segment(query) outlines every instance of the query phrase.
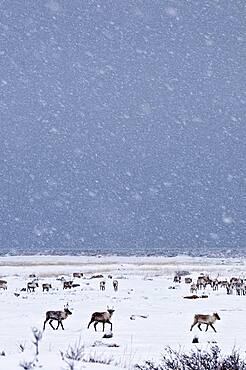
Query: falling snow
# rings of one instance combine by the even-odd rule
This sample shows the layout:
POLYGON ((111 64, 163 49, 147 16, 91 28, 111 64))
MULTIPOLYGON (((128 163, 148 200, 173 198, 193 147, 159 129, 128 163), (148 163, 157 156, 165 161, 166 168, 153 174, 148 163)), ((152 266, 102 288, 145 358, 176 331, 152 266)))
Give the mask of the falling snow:
POLYGON ((1 2, 0 53, 1 75, 0 81, 1 149, 0 245, 2 253, 41 253, 47 251, 78 253, 98 252, 117 253, 170 253, 202 251, 209 254, 220 248, 239 250, 246 246, 245 220, 245 160, 246 156, 245 135, 245 0, 217 0, 189 1, 167 0, 81 1, 51 0, 22 2, 14 0, 1 2))

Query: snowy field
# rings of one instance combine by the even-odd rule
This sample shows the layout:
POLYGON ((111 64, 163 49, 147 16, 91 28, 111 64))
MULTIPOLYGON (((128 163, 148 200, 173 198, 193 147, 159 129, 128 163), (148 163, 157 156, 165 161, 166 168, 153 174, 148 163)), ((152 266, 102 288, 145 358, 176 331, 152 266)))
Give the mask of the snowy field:
MULTIPOLYGON (((224 287, 214 292, 209 286, 205 292, 209 297, 205 299, 187 300, 182 297, 190 294, 190 285, 185 283, 183 277, 181 283, 173 283, 174 271, 183 270, 189 271, 194 281, 202 273, 221 280, 234 276, 245 278, 246 260, 227 259, 223 260, 200 258, 178 257, 173 258, 155 257, 41 257, 0 257, 0 278, 7 281, 8 290, 0 290, 1 307, 0 326, 0 354, 4 351, 4 355, 0 356, 0 370, 12 370, 24 368, 19 365, 34 359, 35 355, 32 328, 42 329, 46 310, 62 310, 67 303, 73 314, 63 321, 64 329, 55 331, 47 324, 39 347, 38 366, 44 370, 54 370, 71 369, 62 358, 70 346, 83 346, 82 356, 83 361, 75 361, 75 369, 106 369, 110 370, 122 368, 131 369, 134 365, 148 359, 158 360, 166 346, 188 350, 196 346, 207 348, 213 343, 217 343, 224 353, 230 352, 234 346, 243 352, 245 348, 244 326, 246 314, 246 296, 227 295, 224 287), (94 331, 93 325, 86 329, 93 311, 105 311, 108 307, 114 307, 115 311, 112 318, 113 328, 113 338, 103 340, 102 325, 98 323, 98 332, 94 331), (222 319, 215 323, 216 333, 211 330, 200 332, 196 326, 190 333, 190 326, 196 313, 210 314, 217 311, 222 319), (80 284, 75 288, 63 290, 63 283, 60 279, 62 275, 67 280, 71 280, 73 272, 83 272, 83 278, 75 278, 74 283, 80 284), (39 281, 39 287, 33 293, 21 291, 31 280, 30 274, 35 274, 39 281), (48 292, 42 292, 42 283, 51 283, 52 289, 48 292), (119 290, 115 293, 110 275, 119 282, 119 290), (99 284, 103 279, 107 282, 105 291, 100 291, 99 284), (199 345, 192 344, 192 340, 196 334, 199 339, 199 345), (90 278, 96 274, 102 274, 104 278, 90 278), (135 314, 133 321, 129 318, 135 314), (100 364, 101 361, 110 364, 100 364)), ((106 323, 106 334, 109 329, 106 323)))

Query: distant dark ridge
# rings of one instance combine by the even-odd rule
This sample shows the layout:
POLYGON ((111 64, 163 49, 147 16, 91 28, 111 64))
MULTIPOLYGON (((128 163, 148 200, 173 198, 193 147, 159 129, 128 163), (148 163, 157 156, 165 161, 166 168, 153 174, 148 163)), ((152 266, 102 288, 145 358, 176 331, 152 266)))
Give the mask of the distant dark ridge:
POLYGON ((186 249, 177 248, 173 249, 154 249, 150 250, 144 249, 120 250, 111 248, 102 250, 98 249, 70 249, 68 248, 64 249, 60 249, 46 248, 42 250, 33 248, 33 249, 10 249, 1 249, 0 256, 27 256, 31 255, 35 256, 42 255, 47 256, 49 255, 60 256, 68 255, 75 256, 131 256, 148 257, 155 256, 172 257, 181 256, 198 257, 221 258, 246 257, 246 248, 235 249, 225 248, 215 248, 210 250, 206 248, 186 249))

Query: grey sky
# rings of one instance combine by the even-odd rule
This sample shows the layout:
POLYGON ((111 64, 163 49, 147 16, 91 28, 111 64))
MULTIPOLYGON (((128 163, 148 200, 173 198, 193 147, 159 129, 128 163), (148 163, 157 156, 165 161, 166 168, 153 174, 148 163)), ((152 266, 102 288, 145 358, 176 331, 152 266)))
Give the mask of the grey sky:
POLYGON ((244 0, 172 0, 123 0, 80 1, 76 0, 10 0, 0 2, 0 120, 1 124, 0 243, 2 251, 26 249, 42 252, 49 250, 97 250, 114 251, 141 250, 150 252, 156 249, 185 248, 245 247, 245 159, 246 155, 245 138, 245 39, 246 29, 244 0))

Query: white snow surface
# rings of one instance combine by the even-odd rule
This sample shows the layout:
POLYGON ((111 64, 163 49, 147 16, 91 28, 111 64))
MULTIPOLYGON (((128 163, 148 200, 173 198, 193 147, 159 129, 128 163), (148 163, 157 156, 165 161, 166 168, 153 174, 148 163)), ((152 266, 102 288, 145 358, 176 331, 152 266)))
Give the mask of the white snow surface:
MULTIPOLYGON (((69 368, 62 359, 61 353, 66 353, 68 347, 79 343, 84 346, 83 361, 75 361, 75 370, 86 369, 98 370, 103 369, 112 370, 122 368, 131 369, 136 364, 150 359, 158 362, 166 346, 187 351, 197 347, 206 349, 215 343, 227 354, 235 347, 244 354, 245 342, 242 326, 245 321, 246 305, 246 296, 227 295, 225 287, 213 292, 209 286, 204 292, 209 295, 207 299, 187 300, 182 297, 190 294, 190 285, 185 283, 183 278, 180 284, 173 284, 174 271, 182 270, 189 271, 194 281, 201 272, 213 278, 245 277, 246 259, 223 259, 195 258, 180 256, 172 258, 156 257, 107 257, 33 256, 23 257, 0 257, 0 279, 7 280, 8 290, 0 290, 1 309, 0 324, 0 355, 3 350, 6 356, 0 356, 0 370, 9 370, 22 369, 19 364, 34 359, 35 355, 32 327, 42 330, 46 310, 62 310, 68 302, 72 315, 63 321, 64 329, 55 331, 47 324, 39 348, 38 364, 42 370, 64 370, 69 368), (116 309, 112 318, 113 328, 113 339, 103 339, 102 326, 98 323, 98 332, 94 331, 93 325, 87 330, 88 323, 93 312, 106 310, 108 306, 116 309), (222 319, 215 323, 217 334, 211 330, 200 332, 196 326, 190 333, 190 326, 196 313, 212 314, 217 311, 222 319), (73 281, 81 285, 70 290, 63 290, 63 283, 56 279, 63 276, 70 281, 73 272, 83 272, 84 277, 73 281), (30 274, 35 274, 39 281, 39 286, 34 293, 20 292, 21 288, 26 287, 30 274), (99 283, 102 279, 91 279, 92 274, 102 274, 106 283, 105 291, 99 291, 99 283), (119 290, 114 293, 112 279, 108 278, 109 274, 119 281, 119 290), (48 292, 42 292, 41 284, 45 282, 50 283, 53 288, 48 292), (196 334, 199 339, 199 344, 192 344, 192 340, 196 334), (88 362, 89 358, 94 359, 96 363, 88 362), (20 345, 24 346, 24 352, 20 351, 20 345), (102 364, 98 362, 110 362, 110 364, 102 364), (106 347, 113 344, 119 347, 106 347), (135 321, 129 318, 134 315, 135 321), (176 289, 168 289, 171 285, 176 289), (14 293, 20 294, 18 298, 14 293)), ((110 329, 106 323, 106 333, 110 329)))

